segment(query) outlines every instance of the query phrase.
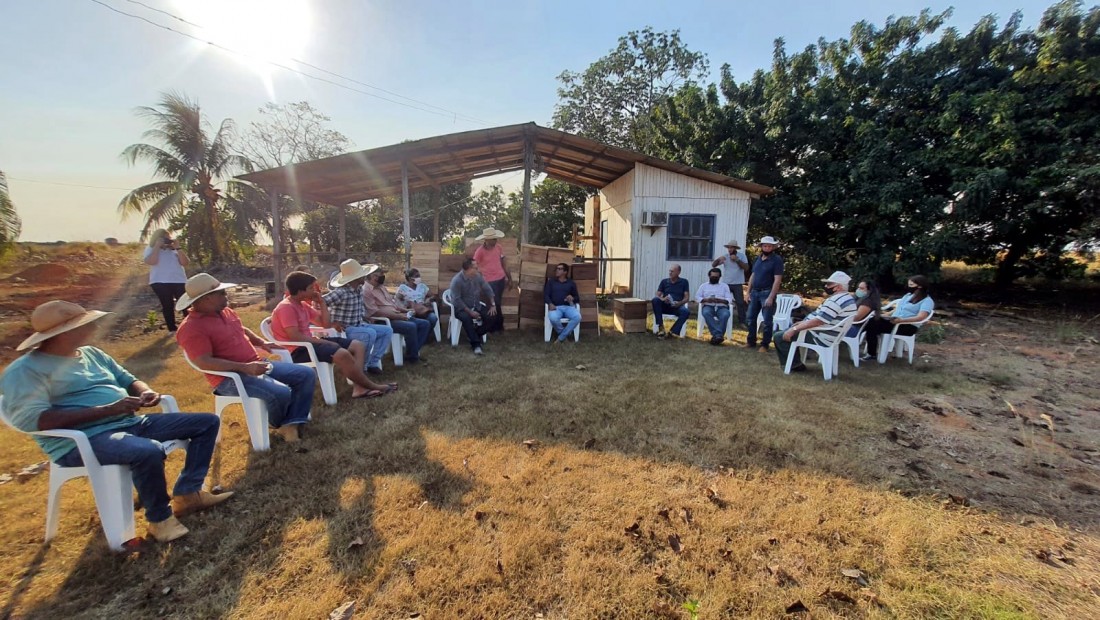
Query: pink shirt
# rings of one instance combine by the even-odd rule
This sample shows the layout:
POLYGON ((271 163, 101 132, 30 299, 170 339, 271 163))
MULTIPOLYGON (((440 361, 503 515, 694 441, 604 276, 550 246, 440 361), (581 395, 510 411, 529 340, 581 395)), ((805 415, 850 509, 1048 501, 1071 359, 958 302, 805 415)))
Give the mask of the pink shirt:
MULTIPOLYGON (((231 308, 226 308, 218 315, 202 314, 192 311, 179 325, 176 335, 177 342, 192 361, 207 355, 234 362, 245 363, 261 360, 246 333, 238 315, 231 308)), ((224 378, 216 375, 205 374, 206 379, 215 388, 224 378)))
POLYGON ((498 243, 492 249, 488 249, 483 245, 479 246, 475 252, 473 257, 479 268, 481 274, 487 282, 493 282, 507 278, 502 263, 503 253, 502 246, 498 243))
MULTIPOLYGON (((310 333, 310 322, 319 322, 321 313, 313 308, 312 304, 296 302, 285 296, 282 301, 276 306, 272 314, 271 324, 273 336, 280 341, 292 341, 297 339, 291 336, 287 328, 296 325, 300 334, 307 337, 310 333)), ((292 352, 299 347, 292 345, 285 345, 287 350, 292 352)))

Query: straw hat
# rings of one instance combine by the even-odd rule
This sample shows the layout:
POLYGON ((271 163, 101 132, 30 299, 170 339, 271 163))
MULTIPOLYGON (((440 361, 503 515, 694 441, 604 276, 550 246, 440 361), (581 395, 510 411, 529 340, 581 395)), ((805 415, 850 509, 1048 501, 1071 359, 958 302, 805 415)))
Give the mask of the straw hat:
POLYGON ((175 308, 178 311, 182 311, 190 306, 201 297, 210 293, 234 287, 237 284, 231 283, 222 283, 212 276, 206 273, 199 273, 188 279, 185 285, 185 294, 178 299, 175 308))
POLYGON ((36 332, 18 345, 16 350, 20 351, 33 347, 54 336, 77 328, 110 314, 109 312, 85 310, 82 306, 69 302, 58 300, 53 300, 37 306, 31 316, 31 326, 36 332))
POLYGON ((505 236, 503 232, 490 227, 483 230, 483 233, 479 236, 474 239, 477 241, 482 241, 490 239, 500 239, 505 236))
POLYGON ((732 247, 738 249, 742 248, 741 247, 740 243, 736 240, 730 240, 723 246, 726 247, 732 247))
POLYGON ((822 282, 840 284, 846 288, 850 285, 851 277, 843 271, 835 271, 827 278, 822 280, 822 282))
POLYGON ((760 239, 759 244, 762 245, 767 244, 774 245, 778 245, 778 242, 771 236, 765 236, 760 239))
POLYGON ((344 286, 355 280, 366 277, 379 269, 378 265, 372 264, 364 266, 354 259, 347 259, 342 262, 339 267, 339 274, 332 277, 329 283, 329 288, 335 288, 344 286))

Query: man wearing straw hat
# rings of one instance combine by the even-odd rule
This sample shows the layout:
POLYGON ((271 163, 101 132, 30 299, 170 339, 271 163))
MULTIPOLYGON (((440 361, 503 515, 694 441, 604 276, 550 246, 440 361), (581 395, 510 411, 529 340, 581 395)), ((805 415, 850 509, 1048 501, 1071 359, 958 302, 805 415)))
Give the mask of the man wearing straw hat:
MULTIPOLYGON (((89 345, 95 334, 97 320, 111 313, 86 310, 77 304, 55 300, 36 307, 30 319, 35 333, 22 342, 16 350, 33 349, 8 366, 0 380, 5 410, 16 427, 28 432, 75 428, 85 433, 98 460, 105 465, 128 465, 131 469, 133 482, 149 523, 149 532, 158 542, 169 542, 189 533, 176 517, 209 508, 230 498, 232 491, 215 495, 202 490, 218 435, 219 417, 206 413, 169 413, 138 415, 138 410, 159 405, 161 396, 100 349, 89 345), (170 502, 164 474, 165 453, 160 442, 179 439, 189 440, 185 464, 176 482, 170 502)), ((82 466, 81 456, 70 439, 35 435, 35 439, 52 461, 63 467, 82 466)))
POLYGON ((367 356, 365 372, 372 374, 382 374, 381 359, 389 350, 393 332, 392 328, 384 324, 365 323, 365 308, 362 295, 362 287, 368 276, 378 270, 378 266, 373 264, 364 266, 354 259, 347 259, 340 264, 339 272, 333 276, 329 283, 330 292, 323 296, 323 300, 329 308, 334 329, 345 333, 351 339, 362 341, 367 349, 367 356))
MULTIPOLYGON (((263 361, 257 353, 257 347, 269 353, 278 346, 266 341, 244 326, 236 313, 228 307, 227 289, 236 285, 229 283, 222 283, 209 274, 200 273, 187 280, 185 294, 177 303, 177 309, 191 307, 191 311, 180 325, 176 335, 177 342, 194 364, 201 369, 238 373, 248 396, 264 400, 269 414, 269 422, 287 443, 299 442, 300 427, 308 422, 316 380, 315 370, 299 364, 263 361)), ((239 396, 235 382, 231 378, 205 374, 216 395, 239 396)))
POLYGON ((485 229, 475 240, 483 243, 477 248, 472 257, 478 265, 480 274, 490 286, 494 295, 494 304, 498 311, 487 324, 488 332, 500 331, 503 327, 503 315, 499 310, 503 308, 502 301, 504 290, 513 286, 507 267, 502 248, 497 241, 505 236, 503 232, 490 227, 485 229))
POLYGON ((745 324, 747 305, 744 294, 745 272, 749 267, 747 256, 741 248, 740 242, 735 239, 725 243, 727 253, 716 257, 712 262, 712 267, 721 267, 722 273, 720 281, 728 286, 730 293, 732 294, 737 314, 737 325, 745 324))

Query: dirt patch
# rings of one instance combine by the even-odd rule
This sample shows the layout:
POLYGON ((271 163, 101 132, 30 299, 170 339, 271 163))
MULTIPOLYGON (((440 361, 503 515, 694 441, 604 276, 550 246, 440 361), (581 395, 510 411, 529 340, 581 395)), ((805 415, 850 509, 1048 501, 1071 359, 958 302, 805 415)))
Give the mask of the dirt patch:
POLYGON ((10 279, 17 279, 30 284, 57 284, 66 282, 72 277, 73 273, 71 269, 67 266, 55 263, 43 263, 26 268, 13 275, 10 279))

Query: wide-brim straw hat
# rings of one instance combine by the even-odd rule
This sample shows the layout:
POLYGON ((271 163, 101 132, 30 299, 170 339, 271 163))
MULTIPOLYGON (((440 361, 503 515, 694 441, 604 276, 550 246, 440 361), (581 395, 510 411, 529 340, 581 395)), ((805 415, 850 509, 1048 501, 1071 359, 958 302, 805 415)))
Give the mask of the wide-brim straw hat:
POLYGON ((357 261, 353 259, 347 259, 342 262, 339 267, 339 274, 333 276, 329 282, 329 288, 335 288, 344 286, 354 281, 368 276, 378 270, 379 266, 375 264, 362 265, 357 261))
POLYGON ((735 248, 740 249, 741 247, 740 243, 736 240, 731 240, 724 244, 724 247, 731 247, 735 248))
POLYGON ((31 325, 35 332, 16 347, 18 352, 35 346, 57 335, 77 328, 97 320, 111 313, 97 310, 86 310, 78 304, 59 300, 53 300, 37 306, 31 316, 31 325))
POLYGON ((212 276, 206 273, 201 273, 195 275, 188 279, 185 285, 185 294, 179 298, 175 306, 176 311, 181 311, 189 307, 196 301, 203 296, 214 292, 231 288, 237 285, 233 283, 222 283, 212 276))
POLYGON ((482 241, 490 239, 500 239, 505 236, 503 232, 490 227, 483 230, 482 234, 475 238, 476 241, 482 241))
POLYGON ((776 239, 771 236, 763 236, 758 243, 761 245, 767 244, 774 245, 778 245, 776 239))

